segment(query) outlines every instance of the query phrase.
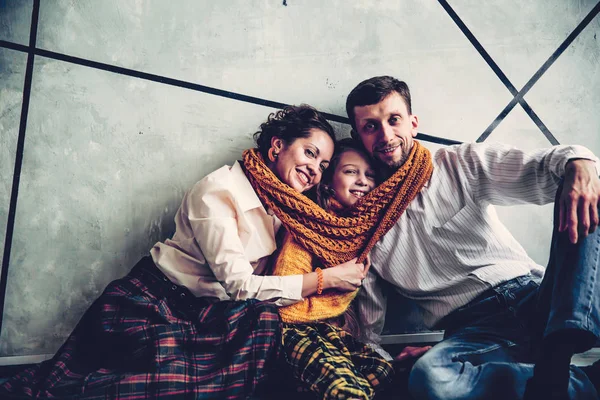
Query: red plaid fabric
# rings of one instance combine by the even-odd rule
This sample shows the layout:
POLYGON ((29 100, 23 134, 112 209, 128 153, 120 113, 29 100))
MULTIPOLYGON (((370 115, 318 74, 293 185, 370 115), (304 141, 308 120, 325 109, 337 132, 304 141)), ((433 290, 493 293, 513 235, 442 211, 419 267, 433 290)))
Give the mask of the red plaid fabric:
POLYGON ((73 332, 52 360, 23 371, 0 386, 0 398, 124 399, 170 398, 231 399, 248 398, 266 379, 266 369, 278 356, 281 330, 277 307, 270 303, 253 300, 238 302, 219 302, 211 304, 202 299, 195 298, 186 288, 172 284, 156 267, 150 258, 146 257, 139 262, 127 276, 110 284, 99 298, 87 311, 73 332))

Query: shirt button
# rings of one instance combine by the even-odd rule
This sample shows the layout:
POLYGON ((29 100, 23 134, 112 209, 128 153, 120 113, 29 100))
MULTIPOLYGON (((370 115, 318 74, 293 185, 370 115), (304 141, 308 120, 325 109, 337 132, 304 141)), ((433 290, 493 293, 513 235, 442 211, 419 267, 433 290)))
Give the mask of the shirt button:
POLYGON ((177 286, 175 285, 173 285, 172 288, 173 291, 177 290, 177 286))

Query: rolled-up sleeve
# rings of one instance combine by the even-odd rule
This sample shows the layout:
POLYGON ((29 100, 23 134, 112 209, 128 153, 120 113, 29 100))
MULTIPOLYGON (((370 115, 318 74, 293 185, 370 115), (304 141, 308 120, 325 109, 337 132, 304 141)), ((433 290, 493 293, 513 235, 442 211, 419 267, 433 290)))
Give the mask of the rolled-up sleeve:
POLYGON ((585 159, 595 162, 596 170, 600 172, 600 164, 597 157, 587 148, 577 145, 564 145, 530 151, 524 151, 508 145, 496 143, 477 143, 452 146, 436 153, 437 162, 455 171, 456 184, 466 186, 466 192, 471 193, 476 201, 482 201, 497 205, 512 205, 526 203, 543 204, 552 203, 561 178, 564 176, 566 164, 571 160, 578 159, 585 159), (460 165, 461 169, 452 168, 453 165, 460 165))

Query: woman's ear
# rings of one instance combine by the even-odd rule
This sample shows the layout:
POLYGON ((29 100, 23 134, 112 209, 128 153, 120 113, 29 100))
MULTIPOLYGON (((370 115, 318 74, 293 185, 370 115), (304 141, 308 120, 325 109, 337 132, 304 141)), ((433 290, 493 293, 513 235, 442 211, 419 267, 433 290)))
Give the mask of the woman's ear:
POLYGON ((273 163, 277 160, 279 153, 283 147, 283 140, 277 137, 272 137, 271 142, 271 146, 268 151, 268 158, 271 163, 273 163))
POLYGON ((274 136, 271 140, 271 148, 273 148, 275 153, 276 153, 280 152, 283 148, 284 143, 282 139, 278 137, 274 136))

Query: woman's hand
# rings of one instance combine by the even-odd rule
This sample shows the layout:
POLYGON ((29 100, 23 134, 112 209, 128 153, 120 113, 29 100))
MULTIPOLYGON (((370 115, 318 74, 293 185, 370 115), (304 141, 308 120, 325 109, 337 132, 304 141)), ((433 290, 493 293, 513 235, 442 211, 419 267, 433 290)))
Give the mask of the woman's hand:
POLYGON ((365 265, 361 263, 356 263, 357 258, 354 259, 334 267, 323 270, 323 289, 336 289, 342 291, 353 291, 360 287, 365 276, 366 276, 365 265))

